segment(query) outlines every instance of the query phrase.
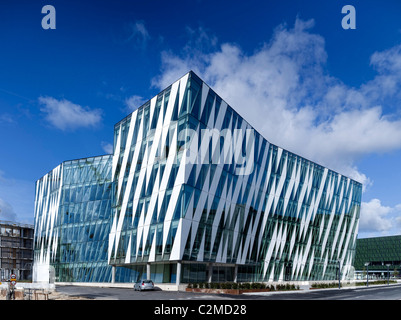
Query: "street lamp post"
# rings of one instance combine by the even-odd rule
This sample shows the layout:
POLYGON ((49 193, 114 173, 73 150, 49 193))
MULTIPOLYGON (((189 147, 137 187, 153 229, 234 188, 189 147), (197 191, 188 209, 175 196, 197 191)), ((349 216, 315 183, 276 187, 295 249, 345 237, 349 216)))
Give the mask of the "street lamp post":
POLYGON ((369 267, 369 262, 367 262, 364 264, 367 268, 367 288, 369 285, 369 272, 368 265, 369 267))
POLYGON ((389 270, 390 264, 386 264, 387 268, 387 285, 389 285, 389 270))
POLYGON ((340 290, 341 288, 341 269, 340 260, 338 260, 338 284, 340 290))

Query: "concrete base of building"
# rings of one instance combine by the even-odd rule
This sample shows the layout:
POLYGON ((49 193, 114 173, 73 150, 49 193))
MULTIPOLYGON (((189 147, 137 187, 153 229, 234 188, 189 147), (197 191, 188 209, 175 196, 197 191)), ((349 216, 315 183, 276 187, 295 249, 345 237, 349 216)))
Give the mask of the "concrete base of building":
MULTIPOLYGON (((93 287, 116 288, 133 288, 134 283, 94 283, 72 282, 57 282, 55 286, 78 286, 93 287)), ((324 281, 282 281, 268 282, 269 285, 287 284, 293 284, 297 285, 302 289, 309 289, 313 283, 335 283, 339 280, 328 280, 324 281)), ((172 291, 185 291, 188 285, 187 283, 176 285, 178 284, 172 283, 155 283, 155 290, 172 291)), ((350 286, 354 283, 359 281, 345 280, 341 280, 342 285, 350 286)))

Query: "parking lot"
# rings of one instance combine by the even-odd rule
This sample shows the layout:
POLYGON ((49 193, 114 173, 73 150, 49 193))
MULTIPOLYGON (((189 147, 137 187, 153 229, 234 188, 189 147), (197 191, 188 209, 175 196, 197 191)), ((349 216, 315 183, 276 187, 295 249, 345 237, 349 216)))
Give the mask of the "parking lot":
POLYGON ((73 298, 81 298, 101 300, 192 300, 196 299, 203 300, 227 300, 238 299, 239 297, 224 295, 208 294, 187 292, 183 291, 164 291, 160 290, 146 291, 136 291, 132 288, 120 288, 98 287, 74 286, 56 286, 56 292, 63 295, 67 299, 68 297, 73 298))

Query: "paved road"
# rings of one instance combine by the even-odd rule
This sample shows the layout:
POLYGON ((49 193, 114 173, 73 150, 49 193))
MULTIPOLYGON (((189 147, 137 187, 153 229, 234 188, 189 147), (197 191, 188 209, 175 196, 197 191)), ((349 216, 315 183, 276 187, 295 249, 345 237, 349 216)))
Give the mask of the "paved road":
POLYGON ((180 292, 160 291, 138 292, 131 289, 123 288, 106 288, 90 287, 68 286, 56 286, 58 292, 74 296, 81 296, 98 300, 401 300, 401 283, 400 285, 380 286, 361 287, 354 289, 348 289, 344 288, 340 289, 308 290, 303 290, 292 293, 284 293, 284 292, 260 294, 226 295, 180 292))

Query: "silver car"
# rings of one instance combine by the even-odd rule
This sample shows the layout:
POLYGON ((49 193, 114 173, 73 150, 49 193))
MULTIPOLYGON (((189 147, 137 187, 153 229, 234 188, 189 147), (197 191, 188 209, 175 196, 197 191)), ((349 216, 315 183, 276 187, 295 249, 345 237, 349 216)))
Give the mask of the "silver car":
POLYGON ((142 280, 137 282, 136 282, 134 286, 134 290, 137 291, 150 290, 154 290, 154 284, 152 280, 142 280))

